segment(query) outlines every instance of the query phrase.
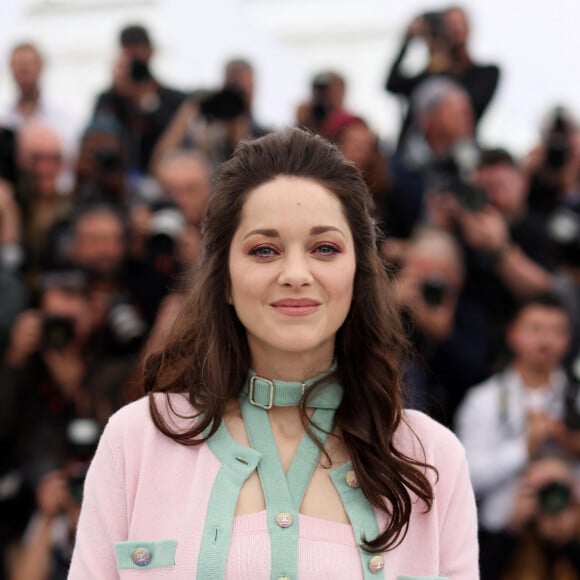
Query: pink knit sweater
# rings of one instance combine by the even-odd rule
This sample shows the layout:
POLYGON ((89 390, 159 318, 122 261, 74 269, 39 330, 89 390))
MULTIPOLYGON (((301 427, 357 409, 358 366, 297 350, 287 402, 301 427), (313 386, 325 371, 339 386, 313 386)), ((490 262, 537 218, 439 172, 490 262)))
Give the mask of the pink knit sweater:
MULTIPOLYGON (((103 435, 88 475, 74 554, 69 578, 73 580, 133 579, 142 578, 171 580, 200 578, 197 574, 201 543, 211 491, 222 463, 206 444, 194 447, 179 445, 159 432, 152 423, 146 398, 123 408, 112 417, 103 435), (115 544, 119 542, 157 542, 171 539, 176 547, 167 567, 119 568, 119 561, 115 554, 115 544)), ((409 411, 405 414, 408 425, 402 424, 396 434, 396 444, 403 453, 426 461, 437 468, 439 475, 435 487, 435 503, 427 514, 421 502, 415 502, 406 538, 397 548, 384 554, 384 579, 478 580, 476 525, 476 509, 463 449, 452 433, 421 413, 409 411), (423 451, 413 431, 422 443, 423 451)), ((312 580, 333 578, 354 580, 363 579, 360 557, 351 526, 299 515, 298 578, 312 580)), ((235 518, 225 564, 225 579, 270 579, 270 549, 265 511, 235 518)), ((187 400, 182 395, 171 395, 172 405, 183 413, 192 413, 187 400)), ((384 528, 386 515, 378 512, 378 524, 384 528)), ((177 427, 185 420, 173 418, 177 427)))

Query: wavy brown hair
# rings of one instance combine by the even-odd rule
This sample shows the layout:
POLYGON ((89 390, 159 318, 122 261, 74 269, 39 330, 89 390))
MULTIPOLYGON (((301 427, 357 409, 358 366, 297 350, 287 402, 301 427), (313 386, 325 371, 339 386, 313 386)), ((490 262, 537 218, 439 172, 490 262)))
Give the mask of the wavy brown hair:
POLYGON ((223 419, 227 402, 239 396, 251 364, 245 330, 227 300, 230 286, 228 260, 231 242, 239 223, 244 202, 249 192, 279 176, 294 176, 313 180, 335 194, 341 203, 353 236, 356 258, 353 300, 346 319, 335 338, 336 377, 344 387, 344 396, 335 416, 335 422, 347 448, 363 493, 372 505, 389 513, 388 524, 377 538, 364 540, 366 549, 373 552, 391 549, 400 543, 406 534, 413 504, 412 493, 422 499, 428 511, 433 504, 433 489, 425 471, 430 467, 423 461, 405 456, 394 446, 393 437, 402 420, 403 399, 399 368, 406 341, 391 292, 392 281, 377 245, 377 229, 372 217, 372 199, 361 173, 343 158, 335 146, 320 137, 299 129, 289 129, 240 145, 230 160, 222 165, 213 182, 213 190, 202 228, 203 253, 183 309, 163 351, 149 357, 145 366, 144 388, 149 392, 152 417, 159 430, 179 443, 197 445, 213 435, 223 419), (193 407, 190 430, 177 432, 157 409, 152 392, 186 392, 193 407))

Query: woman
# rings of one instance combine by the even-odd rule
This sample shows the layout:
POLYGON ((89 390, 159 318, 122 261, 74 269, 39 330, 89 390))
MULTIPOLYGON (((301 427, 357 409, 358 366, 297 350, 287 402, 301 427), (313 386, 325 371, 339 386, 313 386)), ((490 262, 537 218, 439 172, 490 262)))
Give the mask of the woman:
POLYGON ((403 340, 388 276, 377 251, 370 195, 359 172, 323 139, 294 128, 241 145, 215 181, 203 228, 203 254, 194 285, 164 350, 147 361, 145 384, 151 395, 118 411, 107 426, 88 477, 70 579, 135 578, 129 570, 159 568, 150 578, 244 579, 249 578, 449 578, 464 580, 478 578, 475 507, 463 451, 454 436, 421 413, 403 412, 398 370, 403 340))

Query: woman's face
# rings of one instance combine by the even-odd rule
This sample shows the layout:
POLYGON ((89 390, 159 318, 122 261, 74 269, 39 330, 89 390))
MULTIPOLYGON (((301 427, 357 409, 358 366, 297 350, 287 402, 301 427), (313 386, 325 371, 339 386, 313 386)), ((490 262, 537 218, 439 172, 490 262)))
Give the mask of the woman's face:
POLYGON ((232 240, 229 257, 231 292, 230 299, 240 320, 246 329, 253 365, 256 370, 274 365, 277 358, 281 360, 289 355, 305 354, 322 366, 330 364, 334 350, 335 335, 347 316, 351 304, 356 264, 352 234, 338 198, 316 182, 305 178, 280 176, 249 193, 242 210, 240 224, 232 240))

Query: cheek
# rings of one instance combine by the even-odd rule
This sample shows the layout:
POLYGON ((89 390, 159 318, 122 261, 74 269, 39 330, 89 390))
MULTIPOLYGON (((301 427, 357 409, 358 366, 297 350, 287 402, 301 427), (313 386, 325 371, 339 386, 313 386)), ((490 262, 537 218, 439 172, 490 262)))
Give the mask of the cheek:
POLYGON ((346 308, 347 312, 352 302, 354 292, 355 266, 348 268, 337 274, 334 287, 335 289, 335 293, 341 304, 346 308))
POLYGON ((242 305, 246 300, 254 299, 259 295, 261 284, 259 277, 259 273, 250 268, 244 267, 242 263, 230 264, 230 296, 233 304, 242 305))

